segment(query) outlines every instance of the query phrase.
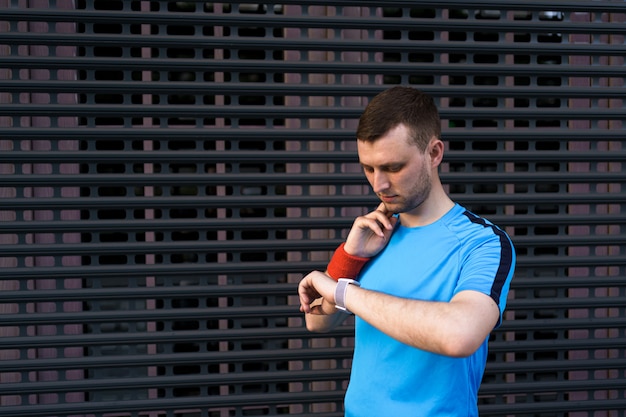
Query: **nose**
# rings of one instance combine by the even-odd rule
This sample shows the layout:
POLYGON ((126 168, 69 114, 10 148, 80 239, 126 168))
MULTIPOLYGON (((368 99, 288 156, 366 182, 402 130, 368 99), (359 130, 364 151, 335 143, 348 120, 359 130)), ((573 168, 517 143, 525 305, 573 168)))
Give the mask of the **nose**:
POLYGON ((374 192, 379 193, 384 191, 389 188, 389 183, 388 176, 383 172, 379 170, 375 170, 372 175, 371 185, 374 192))

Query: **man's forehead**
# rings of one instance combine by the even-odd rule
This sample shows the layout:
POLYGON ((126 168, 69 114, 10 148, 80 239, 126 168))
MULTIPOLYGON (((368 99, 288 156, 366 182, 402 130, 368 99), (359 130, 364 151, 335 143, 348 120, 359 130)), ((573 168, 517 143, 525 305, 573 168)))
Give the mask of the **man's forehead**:
POLYGON ((359 145, 357 150, 359 161, 361 165, 376 166, 382 166, 397 165, 406 163, 418 153, 417 147, 409 145, 389 146, 382 142, 378 143, 374 142, 364 142, 359 145))

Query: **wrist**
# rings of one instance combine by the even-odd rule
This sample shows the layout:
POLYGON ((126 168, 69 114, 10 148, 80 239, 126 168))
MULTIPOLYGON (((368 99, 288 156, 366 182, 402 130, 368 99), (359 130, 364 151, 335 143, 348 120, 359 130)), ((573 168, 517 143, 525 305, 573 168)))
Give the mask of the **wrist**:
POLYGON ((327 267, 327 272, 329 276, 335 280, 342 278, 348 278, 352 279, 356 278, 363 267, 369 260, 370 258, 361 257, 349 254, 345 250, 345 241, 336 249, 327 267))

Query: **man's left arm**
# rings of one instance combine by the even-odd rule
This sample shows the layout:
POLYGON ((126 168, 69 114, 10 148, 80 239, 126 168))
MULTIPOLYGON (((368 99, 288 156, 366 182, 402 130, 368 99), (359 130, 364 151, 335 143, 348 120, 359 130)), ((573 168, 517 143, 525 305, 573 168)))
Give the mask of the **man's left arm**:
MULTIPOLYGON (((345 292, 344 304, 347 309, 381 331, 401 342, 424 350, 448 356, 459 357, 470 356, 483 343, 498 321, 500 316, 499 307, 491 297, 478 291, 468 290, 459 292, 448 302, 423 301, 399 297, 361 288, 354 285, 348 285, 345 292)), ((301 283, 300 288, 301 310, 307 314, 307 322, 317 316, 321 319, 326 317, 331 311, 322 311, 334 307, 337 281, 318 271, 313 271, 303 281, 311 281, 308 287, 301 283), (316 297, 322 297, 329 303, 324 306, 313 306, 316 297)))
POLYGON ((499 320, 500 312, 498 306, 491 297, 478 291, 468 290, 459 292, 448 302, 424 301, 398 297, 350 285, 346 290, 345 305, 353 313, 371 325, 402 343, 427 351, 453 357, 463 357, 471 355, 480 347, 499 320))

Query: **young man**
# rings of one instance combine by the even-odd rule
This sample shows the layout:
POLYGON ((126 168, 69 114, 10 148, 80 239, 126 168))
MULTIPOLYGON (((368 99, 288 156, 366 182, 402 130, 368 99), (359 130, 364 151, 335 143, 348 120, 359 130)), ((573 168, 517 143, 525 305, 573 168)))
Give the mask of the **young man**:
POLYGON ((357 134, 358 156, 366 177, 381 202, 375 211, 356 218, 346 240, 333 255, 327 273, 313 271, 301 280, 298 290, 307 328, 316 332, 329 331, 345 319, 347 310, 356 316, 355 348, 350 381, 345 399, 345 417, 396 416, 477 416, 477 394, 486 363, 488 336, 493 329, 500 325, 515 264, 515 249, 506 233, 488 221, 473 214, 451 200, 442 186, 438 172, 444 153, 439 115, 432 98, 417 90, 406 87, 395 87, 378 94, 366 108, 360 119, 357 134))

